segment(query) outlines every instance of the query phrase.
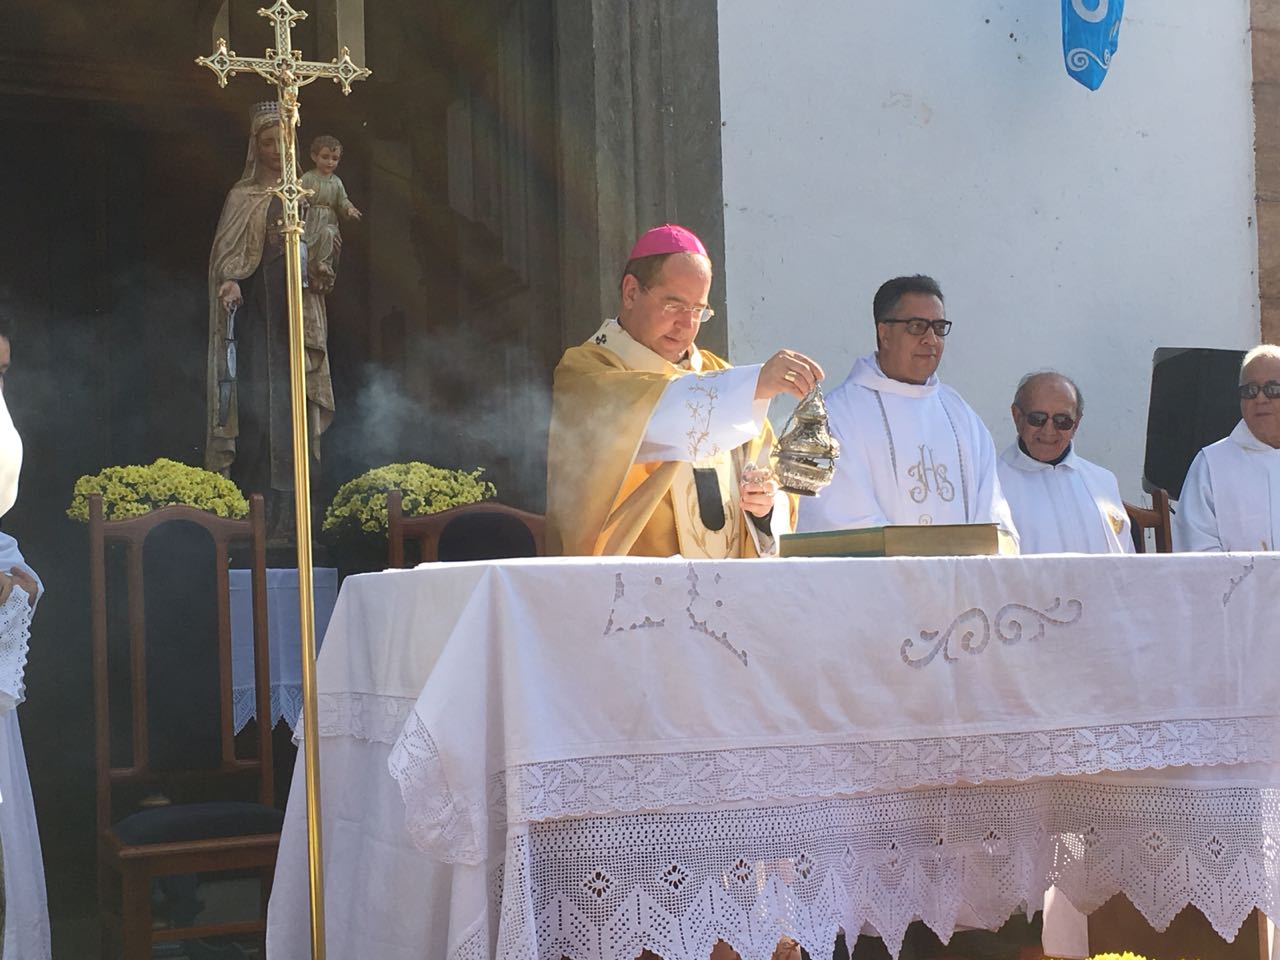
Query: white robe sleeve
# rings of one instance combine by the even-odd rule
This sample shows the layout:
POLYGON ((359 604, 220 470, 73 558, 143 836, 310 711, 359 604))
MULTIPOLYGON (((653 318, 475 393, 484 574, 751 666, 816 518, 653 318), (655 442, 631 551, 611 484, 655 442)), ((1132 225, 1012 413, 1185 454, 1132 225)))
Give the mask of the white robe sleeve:
POLYGON ((762 365, 748 365, 705 374, 690 374, 671 380, 655 406, 634 462, 691 461, 701 459, 716 450, 729 450, 754 440, 764 428, 769 404, 768 400, 755 400, 755 390, 762 365))
POLYGON ((788 495, 781 491, 774 494, 773 511, 770 517, 770 529, 767 534, 758 527, 749 514, 744 514, 746 525, 756 547, 758 555, 762 557, 776 556, 778 551, 778 537, 793 532, 790 517, 790 504, 788 495))
POLYGON ((1221 552, 1223 548, 1216 515, 1216 510, 1207 459, 1202 449, 1196 456, 1185 478, 1180 498, 1173 516, 1174 547, 1178 552, 1221 552))
POLYGON ((976 487, 972 523, 995 523, 1011 537, 1016 546, 1020 541, 1010 507, 1000 485, 997 467, 998 461, 993 439, 990 433, 980 421, 974 423, 974 441, 972 447, 975 461, 974 470, 976 487))
POLYGON ((845 452, 836 461, 836 469, 831 483, 814 497, 803 498, 800 502, 797 529, 801 532, 850 529, 883 526, 890 522, 878 501, 871 472, 861 459, 863 451, 861 444, 852 443, 841 433, 839 417, 831 416, 829 420, 829 430, 845 452))
MULTIPOLYGON (((0 716, 16 707, 25 697, 24 677, 30 634, 30 626, 34 609, 25 590, 16 584, 8 599, 0 608, 0 716)), ((36 580, 38 589, 37 598, 43 593, 43 586, 39 579, 25 562, 14 538, 0 531, 0 571, 8 572, 16 566, 29 571, 36 580)))

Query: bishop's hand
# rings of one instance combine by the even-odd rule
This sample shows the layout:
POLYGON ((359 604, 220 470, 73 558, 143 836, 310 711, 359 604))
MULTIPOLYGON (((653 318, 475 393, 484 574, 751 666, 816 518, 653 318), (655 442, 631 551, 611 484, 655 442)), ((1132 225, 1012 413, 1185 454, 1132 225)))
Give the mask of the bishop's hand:
POLYGON ((778 488, 771 471, 762 467, 748 466, 743 472, 740 482, 739 499, 744 511, 758 518, 765 518, 774 508, 774 497, 778 488))
POLYGON ((757 381, 755 398, 759 400, 770 399, 785 392, 802 400, 825 375, 823 370, 817 362, 800 353, 784 349, 779 351, 764 363, 757 381))

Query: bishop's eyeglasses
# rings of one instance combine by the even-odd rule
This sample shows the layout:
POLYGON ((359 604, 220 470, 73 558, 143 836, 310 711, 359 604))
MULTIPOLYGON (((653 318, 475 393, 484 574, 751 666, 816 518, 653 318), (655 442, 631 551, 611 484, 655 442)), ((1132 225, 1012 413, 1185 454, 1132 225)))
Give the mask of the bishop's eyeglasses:
POLYGON ((923 336, 930 328, 936 336, 944 339, 948 334, 952 326, 952 322, 944 319, 933 320, 922 318, 885 318, 876 322, 890 324, 904 324, 909 335, 914 336, 923 336))
POLYGON ((1256 398, 1260 393, 1270 399, 1280 399, 1280 381, 1271 380, 1261 384, 1251 381, 1238 385, 1238 397, 1243 400, 1251 400, 1256 398))
MULTIPOLYGON (((679 302, 666 302, 662 309, 667 316, 672 318, 682 315, 688 316, 700 323, 705 323, 715 316, 715 310, 708 307, 693 305, 689 305, 679 302)), ((649 287, 641 285, 641 289, 647 294, 654 295, 649 287)))

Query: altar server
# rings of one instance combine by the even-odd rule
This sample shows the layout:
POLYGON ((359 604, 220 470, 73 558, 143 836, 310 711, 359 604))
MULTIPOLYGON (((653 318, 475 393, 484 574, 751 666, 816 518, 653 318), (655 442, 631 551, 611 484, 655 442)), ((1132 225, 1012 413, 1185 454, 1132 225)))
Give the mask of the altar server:
MULTIPOLYGON (((16 709, 24 696, 23 680, 32 612, 43 587, 26 563, 13 536, 0 532, 0 928, 0 956, 5 960, 49 960, 51 954, 50 933, 42 856, 32 796, 16 709)), ((10 417, 2 386, 11 355, 9 326, 0 320, 0 513, 6 512, 16 501, 23 445, 10 417)))
POLYGON ((1262 344, 1245 354, 1238 388, 1242 419, 1227 437, 1200 450, 1188 471, 1174 517, 1175 546, 1182 551, 1274 551, 1280 538, 1280 347, 1262 344))
POLYGON ((1045 371, 1026 375, 1018 385, 1011 410, 1018 437, 1001 455, 997 472, 1020 538, 1020 553, 1131 553, 1135 550, 1128 519, 1114 474, 1078 455, 1073 442, 1083 414, 1083 399, 1077 384, 1060 373, 1045 371))
POLYGON ((945 316, 944 295, 932 277, 917 275, 892 279, 881 286, 872 301, 877 351, 857 360, 846 380, 826 397, 831 431, 842 447, 833 482, 815 498, 800 504, 799 528, 805 531, 870 527, 889 524, 996 523, 1016 539, 1016 530, 998 480, 994 442, 983 422, 955 390, 940 383, 936 374, 952 324, 945 316))
POLYGON ((802 398, 824 374, 819 364, 800 354, 783 349, 764 363, 736 368, 694 344, 699 330, 715 313, 707 306, 713 267, 702 242, 686 228, 669 224, 647 231, 634 246, 622 275, 619 316, 604 321, 587 341, 566 351, 555 371, 548 457, 548 549, 551 554, 741 557, 774 554, 778 535, 793 528, 793 501, 779 491, 765 469, 774 438, 766 417, 769 399, 784 392, 802 398))

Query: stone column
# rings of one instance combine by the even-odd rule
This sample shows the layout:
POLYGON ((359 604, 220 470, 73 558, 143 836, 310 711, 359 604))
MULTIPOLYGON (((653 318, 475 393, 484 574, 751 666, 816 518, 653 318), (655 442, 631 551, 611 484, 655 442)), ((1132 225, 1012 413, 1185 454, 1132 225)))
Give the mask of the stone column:
POLYGON ((605 316, 616 314, 620 273, 630 246, 640 231, 665 222, 679 222, 698 233, 708 248, 717 269, 710 297, 719 315, 699 336, 699 343, 722 355, 726 348, 723 199, 721 169, 717 4, 694 0, 555 0, 561 215, 561 330, 564 347, 582 341, 605 316))
POLYGON ((1251 0, 1251 36, 1255 130, 1255 177, 1259 288, 1262 341, 1280 344, 1280 0, 1251 0))

